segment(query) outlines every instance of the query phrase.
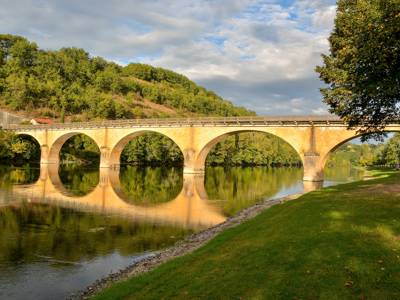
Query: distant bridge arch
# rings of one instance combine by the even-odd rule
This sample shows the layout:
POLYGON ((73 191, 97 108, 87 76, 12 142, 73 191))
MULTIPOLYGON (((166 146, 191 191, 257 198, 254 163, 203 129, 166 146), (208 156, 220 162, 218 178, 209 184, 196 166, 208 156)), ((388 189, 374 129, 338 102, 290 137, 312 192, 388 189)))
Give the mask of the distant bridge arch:
MULTIPOLYGON (((334 137, 331 142, 326 145, 323 150, 324 150, 325 155, 322 159, 322 168, 324 168, 326 163, 328 160, 331 154, 335 151, 341 146, 354 139, 364 136, 366 134, 361 134, 356 132, 356 130, 347 130, 342 132, 341 131, 340 135, 334 137), (328 148, 331 147, 330 149, 328 148)), ((385 128, 384 132, 390 133, 391 132, 400 132, 400 125, 398 126, 393 126, 393 125, 385 128)))
POLYGON ((34 141, 40 146, 40 141, 35 137, 37 136, 27 133, 20 133, 16 135, 18 136, 16 137, 27 138, 32 139, 34 141))
POLYGON ((69 132, 59 136, 53 140, 51 146, 50 144, 49 150, 48 161, 52 163, 59 163, 61 150, 65 143, 71 138, 75 136, 82 135, 88 137, 95 143, 99 150, 100 152, 99 141, 96 141, 96 136, 91 136, 86 133, 81 132, 77 131, 72 131, 74 132, 69 132))
POLYGON ((121 155, 124 149, 128 143, 136 138, 137 138, 146 134, 157 134, 165 137, 169 139, 177 145, 183 155, 184 148, 183 150, 181 147, 182 146, 175 142, 174 138, 177 138, 173 136, 168 136, 166 132, 161 132, 158 130, 148 129, 144 129, 142 130, 136 131, 129 133, 123 137, 118 141, 116 141, 112 148, 110 152, 109 161, 109 165, 110 167, 115 166, 120 164, 121 155))
MULTIPOLYGON (((25 134, 30 135, 37 139, 42 149, 41 164, 58 163, 55 153, 62 141, 73 134, 82 133, 87 135, 95 141, 101 151, 100 168, 110 167, 119 163, 119 157, 124 146, 131 138, 149 131, 165 135, 178 145, 184 155, 184 173, 204 173, 204 163, 210 148, 227 135, 237 132, 265 132, 276 136, 290 144, 299 155, 303 163, 304 175, 304 181, 323 181, 323 169, 329 154, 339 145, 353 138, 358 136, 356 130, 348 130, 346 124, 334 116, 281 116, 277 117, 236 117, 214 118, 174 119, 143 119, 55 124, 51 125, 11 126, 7 128, 19 134, 25 134)), ((385 131, 400 131, 400 126, 399 122, 386 127, 385 131)))
MULTIPOLYGON (((275 128, 262 128, 246 129, 246 130, 228 127, 221 130, 215 130, 209 133, 209 141, 205 145, 201 145, 201 149, 196 157, 196 161, 195 170, 200 171, 205 167, 207 157, 213 147, 220 142, 226 139, 226 138, 235 134, 246 133, 262 133, 279 138, 282 142, 286 143, 292 147, 292 148, 297 154, 300 160, 302 160, 301 154, 296 150, 300 148, 299 142, 296 138, 296 136, 291 136, 286 133, 287 129, 282 129, 278 130, 275 128)), ((206 141, 208 139, 203 139, 206 141)))

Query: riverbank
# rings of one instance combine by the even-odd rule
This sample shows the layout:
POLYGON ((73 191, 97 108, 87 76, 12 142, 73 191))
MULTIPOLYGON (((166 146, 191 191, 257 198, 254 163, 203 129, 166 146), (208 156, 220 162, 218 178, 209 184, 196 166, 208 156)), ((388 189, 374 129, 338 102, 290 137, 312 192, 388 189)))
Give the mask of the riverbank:
POLYGON ((374 179, 331 187, 306 194, 294 201, 276 205, 237 226, 232 226, 219 234, 208 243, 189 254, 169 261, 151 271, 115 284, 95 297, 95 299, 144 299, 243 298, 304 299, 327 298, 385 299, 396 298, 400 293, 400 197, 400 172, 382 171, 372 172, 374 179))
POLYGON ((86 299, 109 287, 114 283, 152 270, 164 263, 174 258, 180 257, 192 252, 202 246, 223 231, 227 229, 238 225, 252 218, 264 210, 275 205, 296 199, 302 195, 300 193, 275 199, 268 199, 241 211, 241 212, 232 217, 228 218, 225 222, 190 236, 179 242, 173 246, 159 252, 145 255, 145 258, 118 272, 110 275, 95 282, 84 290, 70 297, 69 299, 86 299))

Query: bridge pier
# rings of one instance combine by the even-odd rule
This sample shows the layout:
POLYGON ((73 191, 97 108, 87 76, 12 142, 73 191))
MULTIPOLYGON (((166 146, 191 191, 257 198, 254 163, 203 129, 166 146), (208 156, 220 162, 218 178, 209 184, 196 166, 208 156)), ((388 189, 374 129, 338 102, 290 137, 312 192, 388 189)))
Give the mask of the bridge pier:
POLYGON ((324 179, 323 168, 323 164, 322 164, 320 155, 316 153, 305 153, 303 159, 303 168, 304 172, 303 179, 304 181, 319 182, 323 181, 324 179))
POLYGON ((59 157, 59 153, 53 153, 53 155, 52 155, 48 146, 46 145, 42 145, 41 148, 41 154, 40 163, 41 165, 45 165, 54 164, 59 165, 60 161, 59 157))
POLYGON ((193 174, 194 175, 203 175, 205 174, 205 170, 204 168, 198 169, 190 167, 184 166, 183 173, 189 175, 193 174))
POLYGON ((183 151, 184 159, 184 168, 183 173, 186 174, 198 174, 200 175, 205 174, 205 163, 199 163, 198 156, 198 152, 193 149, 187 149, 183 151))
POLYGON ((49 163, 49 147, 46 145, 41 145, 40 149, 41 151, 40 163, 41 165, 45 165, 49 163))
POLYGON ((101 147, 100 148, 100 163, 99 167, 102 168, 107 168, 111 167, 110 160, 110 149, 107 147, 103 147, 105 146, 101 147))
POLYGON ((323 187, 323 181, 303 181, 303 192, 306 193, 319 189, 323 187))

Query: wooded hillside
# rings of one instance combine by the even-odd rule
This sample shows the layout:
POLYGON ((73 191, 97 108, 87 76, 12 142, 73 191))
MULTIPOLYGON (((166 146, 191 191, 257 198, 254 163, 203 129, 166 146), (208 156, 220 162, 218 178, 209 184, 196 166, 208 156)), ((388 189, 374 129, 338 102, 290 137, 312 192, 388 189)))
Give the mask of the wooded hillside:
POLYGON ((102 119, 193 116, 229 116, 254 115, 254 113, 244 108, 236 106, 193 82, 186 77, 172 71, 143 64, 132 63, 124 67, 99 57, 91 57, 85 50, 77 48, 63 48, 59 50, 44 50, 39 48, 37 44, 19 36, 4 34, 0 36, 0 105, 5 108, 32 116, 43 116, 62 120, 81 121, 96 119, 102 119))

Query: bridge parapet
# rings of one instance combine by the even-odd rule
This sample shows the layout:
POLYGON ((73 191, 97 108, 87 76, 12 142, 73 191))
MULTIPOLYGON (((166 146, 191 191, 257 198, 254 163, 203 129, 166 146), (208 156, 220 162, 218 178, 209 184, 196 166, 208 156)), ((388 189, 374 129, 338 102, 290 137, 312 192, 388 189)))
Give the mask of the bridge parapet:
POLYGON ((110 128, 141 127, 182 127, 205 126, 290 126, 333 125, 346 125, 337 117, 330 114, 325 116, 261 116, 239 117, 214 117, 192 118, 169 118, 147 119, 126 119, 84 122, 78 122, 56 123, 49 125, 42 124, 38 125, 24 125, 10 124, 5 128, 9 130, 41 130, 46 129, 50 130, 59 129, 78 129, 101 128, 105 127, 110 128))

